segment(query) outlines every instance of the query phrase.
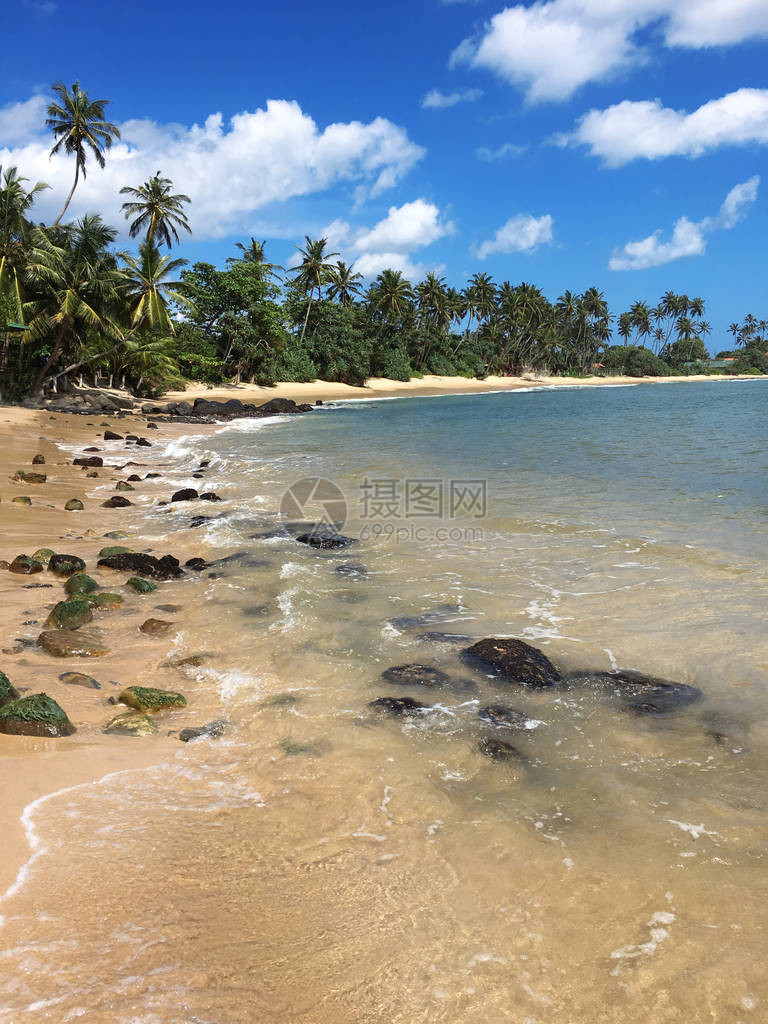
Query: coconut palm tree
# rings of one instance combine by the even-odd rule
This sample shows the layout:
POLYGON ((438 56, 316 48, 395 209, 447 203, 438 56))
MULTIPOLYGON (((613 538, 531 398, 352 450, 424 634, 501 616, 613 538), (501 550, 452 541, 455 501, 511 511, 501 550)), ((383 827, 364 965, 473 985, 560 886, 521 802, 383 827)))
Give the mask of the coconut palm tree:
POLYGON ((129 227, 130 238, 136 238, 141 232, 146 231, 145 241, 150 245, 155 244, 155 238, 159 239, 158 244, 166 244, 169 250, 172 246, 171 236, 179 243, 178 227, 192 233, 182 206, 191 201, 186 194, 171 194, 172 180, 163 177, 159 170, 137 189, 127 185, 120 189, 120 194, 131 195, 132 199, 124 203, 121 208, 126 218, 136 217, 129 227))
POLYGON ((120 257, 125 265, 126 298, 128 303, 132 333, 149 328, 175 333, 168 306, 169 301, 182 305, 188 304, 178 291, 181 282, 169 278, 188 262, 183 259, 171 259, 170 255, 161 255, 158 248, 145 241, 140 245, 138 259, 123 253, 120 257))
POLYGON ((342 261, 337 261, 335 265, 329 272, 328 298, 338 300, 341 305, 350 305, 357 296, 361 295, 362 287, 360 283, 364 276, 360 273, 353 272, 353 268, 342 261))
POLYGON ((306 247, 303 249, 296 247, 302 258, 301 263, 294 270, 295 276, 294 280, 309 296, 309 300, 299 342, 301 346, 305 334, 315 290, 320 298, 322 286, 328 282, 332 267, 331 258, 339 256, 339 252, 329 253, 325 251, 328 240, 324 238, 312 240, 309 236, 305 236, 306 247))
POLYGON ((37 393, 49 371, 67 351, 74 351, 84 344, 88 331, 97 331, 104 336, 118 340, 122 335, 117 321, 120 311, 123 276, 109 247, 116 237, 116 232, 103 223, 99 215, 86 215, 54 243, 46 232, 38 228, 32 232, 32 246, 23 276, 25 286, 32 297, 24 305, 30 340, 51 346, 48 359, 39 370, 32 387, 32 392, 37 393))
POLYGON ((60 101, 48 104, 46 124, 57 140, 51 150, 50 157, 64 150, 67 154, 74 155, 76 166, 73 184, 65 203, 53 226, 57 227, 68 207, 78 183, 81 172, 85 180, 87 172, 87 156, 89 149, 100 168, 105 167, 104 150, 110 149, 114 139, 120 139, 120 131, 115 125, 105 120, 104 109, 109 100, 91 100, 76 80, 69 90, 63 82, 56 82, 51 88, 60 101))
POLYGON ((51 186, 39 181, 30 189, 26 189, 24 184, 29 179, 19 176, 16 167, 10 167, 3 173, 0 167, 0 293, 8 298, 15 317, 21 320, 23 303, 19 275, 26 261, 32 227, 27 215, 39 193, 51 186))
POLYGON ((275 271, 283 271, 283 267, 266 261, 265 254, 266 240, 260 242, 251 237, 249 246, 238 242, 237 247, 244 255, 236 258, 231 257, 226 260, 227 264, 241 261, 258 267, 262 277, 280 277, 275 271))
POLYGON ((405 279, 401 271, 387 269, 380 273, 368 293, 368 297, 374 309, 382 314, 385 319, 405 319, 411 311, 411 307, 414 297, 414 291, 409 281, 405 279))

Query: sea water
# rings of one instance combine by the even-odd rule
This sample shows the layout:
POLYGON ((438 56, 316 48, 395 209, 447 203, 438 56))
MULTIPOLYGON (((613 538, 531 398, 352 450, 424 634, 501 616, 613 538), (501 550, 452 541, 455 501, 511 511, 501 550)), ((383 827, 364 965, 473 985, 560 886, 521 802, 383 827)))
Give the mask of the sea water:
POLYGON ((163 585, 186 606, 178 653, 204 652, 202 663, 178 674, 191 703, 183 724, 226 718, 225 735, 180 746, 155 768, 117 774, 26 809, 34 856, 3 906, 0 1020, 234 1024, 242 1022, 509 1022, 529 1024, 762 1021, 768 1016, 766 874, 768 847, 768 644, 765 627, 768 508, 768 385, 747 382, 553 390, 332 404, 307 415, 237 423, 151 451, 172 487, 196 484, 190 474, 201 458, 212 461, 205 484, 226 499, 221 505, 143 509, 136 523, 149 545, 227 559, 196 582, 163 585), (601 688, 579 685, 535 692, 493 678, 461 655, 475 638, 517 636, 541 650, 562 673, 632 669, 698 688, 701 699, 667 715, 641 714, 601 688), (436 689, 392 685, 381 672, 408 663, 442 670, 449 683, 436 689), (298 523, 321 521, 358 542, 344 549, 318 550, 297 541, 298 523), (428 708, 405 718, 378 716, 367 705, 381 696, 411 696, 428 708), (519 730, 496 729, 477 713, 496 702, 524 713, 519 730), (481 752, 489 736, 511 742, 519 756, 499 762, 481 752))

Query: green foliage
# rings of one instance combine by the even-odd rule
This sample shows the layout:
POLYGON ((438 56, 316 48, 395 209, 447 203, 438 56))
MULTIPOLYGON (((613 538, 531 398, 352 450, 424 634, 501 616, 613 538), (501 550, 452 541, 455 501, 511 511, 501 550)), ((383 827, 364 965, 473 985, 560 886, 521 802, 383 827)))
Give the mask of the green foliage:
POLYGON ((668 365, 648 349, 643 346, 616 346, 608 347, 603 353, 601 359, 605 371, 610 374, 623 375, 634 377, 651 376, 668 376, 670 372, 668 365))
POLYGON ((741 352, 732 365, 730 372, 737 374, 768 374, 768 356, 763 345, 757 344, 752 344, 747 347, 741 352))

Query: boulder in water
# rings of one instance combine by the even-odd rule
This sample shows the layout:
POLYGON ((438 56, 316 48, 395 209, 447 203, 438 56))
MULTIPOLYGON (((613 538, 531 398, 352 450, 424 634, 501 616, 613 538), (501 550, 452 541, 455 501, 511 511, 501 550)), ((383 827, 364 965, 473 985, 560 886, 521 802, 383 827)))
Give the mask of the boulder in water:
POLYGON ((11 498, 12 503, 21 504, 27 506, 31 506, 32 502, 29 496, 22 495, 18 495, 11 498))
POLYGON ((64 510, 69 511, 80 511, 84 510, 84 504, 80 499, 74 498, 70 499, 65 503, 64 510))
POLYGON ((641 714, 662 715, 673 713, 701 699, 702 695, 701 691, 695 687, 644 674, 633 670, 613 670, 605 672, 575 672, 566 677, 565 684, 570 687, 581 685, 589 686, 618 697, 625 709, 641 714))
POLYGON ((502 704, 494 704, 478 708, 478 717, 485 722, 500 728, 510 728, 517 729, 524 728, 528 718, 525 713, 502 704))
POLYGON ((170 555, 163 556, 159 559, 149 554, 133 552, 108 556, 100 558, 97 563, 98 567, 108 568, 120 571, 127 571, 139 575, 164 580, 179 578, 185 574, 180 567, 178 559, 170 555))
POLYGON ((82 456, 74 459, 72 465, 90 468, 98 468, 103 467, 104 464, 102 456, 82 456))
POLYGON ((142 633, 153 636, 161 636, 167 634, 174 624, 173 622, 154 618, 149 618, 138 628, 142 633))
POLYGON ((486 638, 474 644, 463 652, 466 660, 485 669, 490 670, 502 680, 535 689, 550 688, 561 680, 560 674, 541 651, 522 641, 510 638, 486 638))
POLYGON ((94 678, 86 674, 78 672, 65 672, 58 675, 58 680, 68 685, 75 685, 90 689, 101 689, 101 684, 94 678))
POLYGON ((166 710, 172 710, 187 707, 187 702, 183 694, 151 687, 138 686, 134 685, 123 690, 118 697, 120 702, 129 706, 135 710, 149 714, 154 714, 166 710))
POLYGON ((206 738, 215 739, 220 737, 225 731, 227 724, 224 720, 216 720, 199 727, 190 727, 183 729, 179 732, 179 740, 183 742, 189 742, 201 738, 206 738))
POLYGON ((32 465, 42 465, 46 463, 45 457, 41 454, 36 454, 32 460, 32 465))
POLYGON ((356 543, 355 539, 342 535, 334 529, 319 523, 311 531, 295 536, 298 542, 317 548, 327 550, 342 548, 356 543))
POLYGON ((11 479, 15 482, 22 482, 34 484, 42 484, 46 482, 47 478, 46 474, 32 471, 18 470, 11 479))
POLYGON ((157 585, 140 577, 131 577, 126 582, 126 586, 128 586, 136 592, 140 594, 146 594, 158 590, 157 585))
POLYGON ((44 693, 40 693, 20 698, 3 706, 0 710, 0 732, 5 734, 44 737, 57 737, 68 736, 77 731, 57 702, 44 693))
POLYGON ((406 664, 391 667, 382 672, 381 677, 386 682, 394 685, 409 686, 418 686, 428 688, 435 688, 447 686, 451 681, 449 676, 444 672, 436 668, 419 664, 406 664))
POLYGON ((46 621, 46 627, 67 630, 74 630, 92 621, 93 615, 88 601, 81 597, 73 597, 57 603, 50 613, 46 621))
POLYGON ((71 596, 78 594, 90 594, 100 589, 99 585, 91 577, 84 573, 80 572, 69 577, 66 582, 64 588, 66 593, 71 596))
POLYGON ((4 673, 0 670, 0 707, 13 701, 18 700, 21 696, 4 673))
POLYGON ((115 593, 107 592, 101 592, 87 595, 86 599, 90 607, 96 610, 105 611, 110 611, 119 608, 123 602, 123 597, 115 593))
POLYGON ((77 556, 66 554, 55 554, 50 557, 48 564, 48 569, 56 575, 62 577, 69 577, 84 570, 86 566, 85 561, 77 556))
POLYGON ((116 495, 111 497, 102 503, 102 507, 109 508, 119 508, 131 506, 133 504, 130 500, 119 495, 116 495))
POLYGON ((122 440, 124 436, 110 430, 106 430, 104 434, 104 440, 122 440))
POLYGON ((133 711, 128 711, 117 715, 104 727, 103 732, 109 734, 129 735, 143 737, 150 736, 157 732, 157 726, 151 717, 141 712, 133 711))
POLYGON ((171 498, 171 502, 175 502, 195 500, 199 497, 198 492, 192 488, 183 488, 174 493, 171 498))
POLYGON ((8 571, 14 574, 27 574, 25 575, 35 574, 43 571, 44 566, 32 557, 23 554, 15 557, 13 561, 10 565, 8 571))
POLYGON ((521 761, 524 759, 522 754, 512 745, 494 737, 483 737, 478 743, 477 748, 479 753, 496 761, 521 761))
POLYGON ((108 653, 108 649, 105 644, 92 635, 85 632, 58 629, 45 631, 38 637, 37 644, 54 657, 95 657, 102 656, 108 653))
POLYGON ((410 697, 404 696, 402 697, 383 697, 369 702, 367 706, 375 712, 392 716, 405 716, 415 714, 425 710, 428 710, 429 706, 421 703, 410 697))

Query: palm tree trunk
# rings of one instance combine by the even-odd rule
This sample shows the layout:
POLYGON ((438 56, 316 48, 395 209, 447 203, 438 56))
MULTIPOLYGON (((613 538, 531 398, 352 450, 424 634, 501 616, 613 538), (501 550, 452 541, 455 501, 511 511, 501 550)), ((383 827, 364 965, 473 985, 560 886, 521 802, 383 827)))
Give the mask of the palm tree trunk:
MULTIPOLYGON (((33 395, 37 395, 41 389, 42 384, 48 370, 58 357, 60 353, 63 341, 65 326, 61 325, 52 351, 48 359, 36 376, 31 390, 33 395)), ((58 373, 57 377, 62 375, 58 373)))
POLYGON ((77 185, 79 176, 79 163, 76 158, 76 171, 73 184, 63 208, 61 212, 54 222, 53 227, 57 227, 69 205, 77 185))
POLYGON ((311 308, 312 300, 314 289, 311 290, 308 304, 307 311, 303 325, 301 334, 300 339, 300 347, 303 342, 311 308))

